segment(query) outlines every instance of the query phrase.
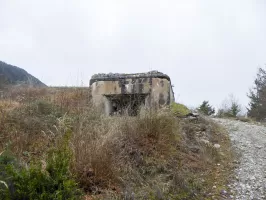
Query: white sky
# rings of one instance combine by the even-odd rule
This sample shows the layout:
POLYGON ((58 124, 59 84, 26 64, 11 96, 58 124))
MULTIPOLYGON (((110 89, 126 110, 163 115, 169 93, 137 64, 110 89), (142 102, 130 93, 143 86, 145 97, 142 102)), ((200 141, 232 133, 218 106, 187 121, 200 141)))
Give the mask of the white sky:
POLYGON ((82 85, 88 85, 90 77, 95 73, 103 73, 116 72, 125 73, 144 72, 152 70, 159 70, 169 75, 174 85, 176 100, 191 106, 197 106, 204 100, 209 100, 212 105, 217 106, 232 92, 244 106, 249 102, 246 94, 252 85, 258 67, 263 66, 266 62, 266 0, 260 0, 105 0, 5 0, 0 0, 0 60, 23 68, 48 85, 82 85))

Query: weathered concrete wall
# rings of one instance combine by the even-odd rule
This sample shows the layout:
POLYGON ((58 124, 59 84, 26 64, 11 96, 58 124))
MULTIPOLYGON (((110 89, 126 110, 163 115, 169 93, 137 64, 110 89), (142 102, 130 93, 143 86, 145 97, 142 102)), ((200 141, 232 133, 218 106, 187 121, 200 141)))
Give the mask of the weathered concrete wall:
POLYGON ((170 81, 166 80, 167 79, 153 78, 152 81, 152 86, 151 97, 153 104, 152 106, 165 105, 169 105, 171 102, 171 98, 170 91, 171 85, 170 81))
POLYGON ((95 80, 91 82, 92 96, 94 104, 100 106, 105 106, 105 113, 110 113, 112 109, 112 106, 110 102, 107 97, 118 95, 145 95, 145 106, 150 106, 155 107, 168 105, 174 101, 174 96, 170 80, 168 77, 144 77, 132 76, 128 78, 125 75, 124 77, 110 80, 110 78, 95 80))

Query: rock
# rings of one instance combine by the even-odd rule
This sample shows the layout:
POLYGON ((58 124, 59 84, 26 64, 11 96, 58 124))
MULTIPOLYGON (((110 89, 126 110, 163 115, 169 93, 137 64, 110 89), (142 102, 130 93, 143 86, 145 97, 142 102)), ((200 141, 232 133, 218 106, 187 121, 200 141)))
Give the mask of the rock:
POLYGON ((199 114, 195 112, 192 112, 192 116, 197 117, 199 116, 199 114))
POLYGON ((217 149, 220 149, 221 146, 218 144, 214 144, 214 146, 213 147, 217 149))
POLYGON ((225 190, 221 190, 220 194, 224 196, 225 196, 229 193, 225 190))
POLYGON ((205 143, 203 144, 209 145, 210 143, 208 140, 204 139, 200 139, 200 142, 205 143))

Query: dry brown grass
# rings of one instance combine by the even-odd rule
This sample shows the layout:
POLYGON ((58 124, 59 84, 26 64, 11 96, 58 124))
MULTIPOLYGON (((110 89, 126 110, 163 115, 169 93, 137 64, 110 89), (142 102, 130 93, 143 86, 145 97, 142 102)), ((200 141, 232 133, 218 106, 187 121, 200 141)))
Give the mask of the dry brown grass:
POLYGON ((0 100, 0 151, 8 146, 12 150, 14 154, 29 161, 29 155, 34 156, 34 155, 39 156, 45 152, 50 146, 56 137, 57 133, 57 127, 60 119, 67 113, 78 113, 87 105, 89 100, 88 96, 88 92, 86 88, 45 88, 23 87, 11 87, 4 91, 2 98, 0 100))
POLYGON ((54 88, 52 93, 51 100, 54 104, 58 105, 63 109, 69 112, 76 113, 83 112, 83 110, 87 108, 89 103, 90 98, 89 93, 90 95, 90 89, 88 88, 70 88, 64 87, 66 88, 54 88))
POLYGON ((144 110, 136 117, 125 116, 119 117, 106 117, 90 104, 87 88, 47 88, 39 90, 35 88, 25 88, 15 93, 12 89, 11 94, 6 94, 4 99, 0 100, 0 112, 4 113, 0 119, 0 153, 9 141, 11 141, 10 148, 19 158, 28 161, 34 158, 41 159, 49 148, 54 144, 64 127, 70 128, 72 132, 71 146, 74 156, 71 168, 82 188, 89 194, 90 198, 113 199, 136 199, 209 199, 214 198, 219 199, 220 190, 225 189, 228 180, 232 157, 230 149, 230 141, 225 131, 210 120, 203 118, 197 120, 177 119, 167 110, 161 111, 144 110), (217 143, 222 147, 218 150, 212 146, 217 143), (208 144, 204 143, 201 139, 208 140, 208 144), (215 184, 216 189, 212 189, 215 184))
POLYGON ((197 121, 193 121, 181 119, 176 119, 168 112, 145 111, 140 115, 136 117, 131 117, 127 116, 110 118, 102 116, 94 109, 89 109, 80 120, 79 130, 74 134, 73 146, 76 157, 73 169, 82 183, 86 190, 93 194, 98 194, 97 198, 123 198, 128 195, 133 193, 136 199, 156 198, 161 195, 163 198, 184 199, 197 199, 196 194, 200 198, 219 197, 221 188, 225 189, 228 182, 229 172, 223 170, 230 167, 231 158, 230 143, 226 133, 221 128, 211 121, 201 118, 197 121), (200 138, 208 139, 209 145, 202 144, 200 138), (219 142, 221 149, 217 150, 212 145, 219 142), (211 188, 215 185, 216 189, 211 188))
POLYGON ((1 98, 11 100, 22 103, 28 103, 35 100, 45 99, 48 94, 49 90, 49 89, 45 87, 43 88, 39 88, 28 86, 10 86, 4 90, 3 97, 1 98))
POLYGON ((97 111, 93 110, 88 110, 80 121, 80 125, 74 135, 73 142, 74 153, 76 159, 74 163, 73 169, 77 174, 86 190, 95 193, 100 193, 107 189, 119 191, 124 190, 128 184, 141 184, 146 178, 144 172, 151 173, 149 167, 159 160, 164 159, 170 156, 171 148, 168 144, 175 141, 174 128, 174 118, 166 115, 155 113, 146 113, 142 116, 138 116, 137 118, 128 116, 113 118, 104 117, 100 115, 97 116, 97 111), (159 157, 153 160, 153 157, 159 157))
POLYGON ((44 100, 55 104, 59 106, 63 109, 69 111, 76 111, 79 109, 83 109, 88 104, 90 97, 90 89, 85 87, 47 87, 39 88, 27 86, 19 87, 21 86, 12 86, 3 91, 2 100, 12 101, 24 104, 30 103, 37 100, 44 100))
POLYGON ((78 118, 77 124, 74 129, 74 133, 72 142, 74 153, 73 171, 74 171, 84 189, 89 192, 96 193, 98 192, 99 188, 107 188, 114 177, 112 167, 112 160, 108 146, 110 142, 108 136, 110 125, 110 121, 107 119, 102 117, 93 107, 88 107, 78 118))

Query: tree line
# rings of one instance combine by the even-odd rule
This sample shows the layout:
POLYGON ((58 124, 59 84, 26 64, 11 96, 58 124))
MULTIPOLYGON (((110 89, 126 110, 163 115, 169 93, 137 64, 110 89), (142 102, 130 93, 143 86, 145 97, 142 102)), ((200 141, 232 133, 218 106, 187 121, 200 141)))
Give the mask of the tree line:
POLYGON ((209 104, 209 101, 203 101, 201 105, 197 108, 197 111, 200 112, 200 113, 208 116, 215 115, 219 117, 236 117, 241 114, 242 108, 237 99, 231 94, 230 96, 229 94, 229 99, 225 99, 223 102, 221 107, 216 111, 214 107, 209 104))
MULTIPOLYGON (((248 106, 246 107, 247 111, 246 116, 254 119, 257 121, 264 121, 266 118, 266 65, 265 68, 259 68, 255 79, 253 87, 250 89, 247 95, 248 96, 250 100, 248 106)), ((223 104, 216 112, 215 108, 210 105, 208 101, 203 101, 202 103, 197 109, 199 112, 205 115, 215 115, 219 117, 236 117, 241 114, 242 108, 237 99, 232 95, 230 95, 228 100, 225 102, 223 104)))

